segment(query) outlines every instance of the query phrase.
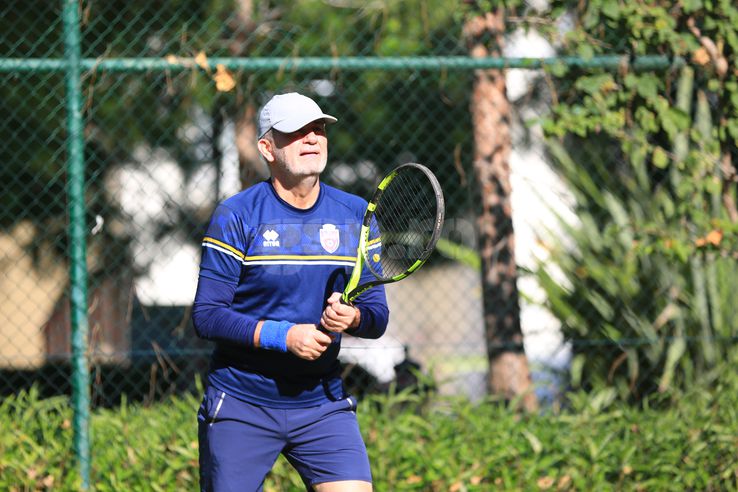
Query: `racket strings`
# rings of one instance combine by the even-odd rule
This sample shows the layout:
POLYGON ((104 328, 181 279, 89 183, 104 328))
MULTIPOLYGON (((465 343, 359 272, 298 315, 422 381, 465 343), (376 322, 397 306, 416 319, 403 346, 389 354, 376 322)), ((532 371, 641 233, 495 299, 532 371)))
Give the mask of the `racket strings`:
POLYGON ((375 213, 376 223, 381 241, 381 248, 373 269, 380 271, 382 277, 390 278, 404 273, 418 261, 426 258, 429 254, 439 206, 435 190, 428 178, 422 171, 414 168, 406 168, 405 172, 400 172, 388 185, 378 203, 375 213))

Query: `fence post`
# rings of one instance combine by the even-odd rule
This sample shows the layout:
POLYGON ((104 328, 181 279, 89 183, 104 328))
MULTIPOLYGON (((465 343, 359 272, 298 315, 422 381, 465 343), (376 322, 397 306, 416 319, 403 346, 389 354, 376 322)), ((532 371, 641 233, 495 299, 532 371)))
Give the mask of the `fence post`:
POLYGON ((72 384, 74 447, 83 490, 88 490, 90 483, 90 455, 89 422, 90 409, 89 370, 87 356, 88 335, 87 292, 88 273, 86 264, 85 185, 84 140, 81 101, 81 61, 79 0, 63 0, 63 15, 66 70, 67 148, 67 190, 69 221, 68 230, 68 245, 70 257, 70 294, 72 365, 72 384))

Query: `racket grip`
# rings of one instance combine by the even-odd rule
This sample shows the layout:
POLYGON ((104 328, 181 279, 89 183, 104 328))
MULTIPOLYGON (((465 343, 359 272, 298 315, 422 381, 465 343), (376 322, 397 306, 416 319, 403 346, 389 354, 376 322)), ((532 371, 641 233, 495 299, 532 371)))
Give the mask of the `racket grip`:
POLYGON ((348 299, 349 292, 345 291, 344 291, 341 296, 340 300, 341 304, 348 305, 353 305, 353 303, 348 299))

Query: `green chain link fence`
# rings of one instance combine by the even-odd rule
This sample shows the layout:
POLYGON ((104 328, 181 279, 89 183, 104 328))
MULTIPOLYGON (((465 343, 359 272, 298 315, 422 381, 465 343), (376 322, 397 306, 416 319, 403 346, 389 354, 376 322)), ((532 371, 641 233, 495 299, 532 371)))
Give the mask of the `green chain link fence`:
MULTIPOLYGON (((340 119, 329 131, 330 155, 325 181, 367 198, 383 172, 403 161, 424 162, 436 172, 445 189, 448 220, 437 256, 410 280, 388 288, 392 318, 387 336, 373 343, 348 342, 341 355, 362 389, 381 389, 399 376, 395 368, 409 357, 434 377, 440 391, 478 398, 485 394, 487 366, 476 217, 479 192, 473 167, 474 137, 470 96, 476 70, 507 67, 513 150, 510 160, 523 341, 541 399, 551 398, 568 384, 565 375, 576 352, 596 352, 615 369, 632 363, 632 346, 665 343, 649 337, 628 339, 572 337, 573 328, 563 334, 561 309, 551 311, 550 289, 534 273, 553 250, 546 237, 565 235, 566 223, 587 229, 575 212, 579 190, 569 188, 561 176, 594 161, 592 156, 550 147, 539 125, 554 103, 550 77, 561 66, 597 72, 678 70, 684 60, 662 56, 557 58, 553 48, 526 37, 509 58, 470 58, 463 36, 463 23, 446 2, 399 2, 394 6, 348 1, 260 2, 218 0, 13 2, 0 6, 0 163, 0 366, 4 396, 36 384, 44 394, 70 393, 76 383, 80 439, 77 451, 85 458, 85 421, 89 405, 115 405, 122 396, 148 401, 193 388, 196 376, 207 369, 210 346, 196 338, 188 318, 196 284, 201 238, 215 203, 268 175, 255 153, 255 119, 261 105, 276 91, 298 90, 315 98, 326 112, 340 119)), ((595 325, 614 307, 581 291, 584 312, 595 325)), ((669 290, 665 278, 651 277, 636 302, 669 290)), ((617 171, 622 157, 610 142, 597 160, 617 171)), ((605 170, 593 187, 617 186, 605 170)), ((649 310, 647 305, 629 305, 623 314, 649 310)), ((708 338, 683 338, 689 343, 707 343, 708 338)), ((716 335, 735 340, 730 328, 716 335)))

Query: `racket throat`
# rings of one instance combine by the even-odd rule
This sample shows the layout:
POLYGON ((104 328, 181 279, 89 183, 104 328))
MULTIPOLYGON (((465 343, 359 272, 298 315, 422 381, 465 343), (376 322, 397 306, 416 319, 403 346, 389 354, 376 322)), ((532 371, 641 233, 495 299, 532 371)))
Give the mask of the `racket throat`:
POLYGON ((362 269, 363 257, 359 248, 357 251, 357 256, 356 263, 352 271, 352 273, 341 297, 342 303, 349 304, 357 297, 358 293, 355 292, 360 280, 362 269))

